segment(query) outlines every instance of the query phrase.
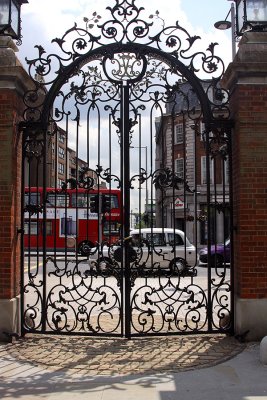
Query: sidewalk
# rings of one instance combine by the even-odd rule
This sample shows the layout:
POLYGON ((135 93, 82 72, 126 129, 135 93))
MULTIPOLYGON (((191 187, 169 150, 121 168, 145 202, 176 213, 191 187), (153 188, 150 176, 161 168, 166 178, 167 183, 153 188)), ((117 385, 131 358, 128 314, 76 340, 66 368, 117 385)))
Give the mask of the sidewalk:
POLYGON ((205 335, 135 339, 131 340, 65 336, 39 336, 35 335, 11 344, 0 344, 0 400, 18 399, 81 400, 87 399, 94 400, 201 400, 267 400, 267 367, 261 365, 259 359, 259 343, 241 344, 233 338, 220 335, 205 335))

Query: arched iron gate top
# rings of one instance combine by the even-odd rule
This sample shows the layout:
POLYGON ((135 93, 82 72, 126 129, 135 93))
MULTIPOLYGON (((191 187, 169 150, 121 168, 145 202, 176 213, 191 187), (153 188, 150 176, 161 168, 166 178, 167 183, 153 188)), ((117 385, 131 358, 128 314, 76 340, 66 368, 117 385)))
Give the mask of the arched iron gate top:
MULTIPOLYGON (((165 22, 161 19, 158 12, 149 16, 151 23, 142 18, 143 7, 138 8, 135 0, 115 0, 115 5, 107 8, 111 15, 110 19, 100 24, 101 16, 94 12, 91 18, 84 18, 85 27, 78 27, 76 23, 60 38, 56 38, 51 41, 58 46, 60 52, 47 55, 45 49, 39 45, 35 46, 38 50, 39 54, 37 58, 28 61, 30 76, 35 80, 35 89, 31 90, 25 94, 24 100, 26 107, 23 120, 30 125, 37 122, 46 127, 49 117, 50 109, 57 94, 70 77, 74 76, 82 66, 101 57, 107 59, 112 59, 116 53, 134 53, 137 59, 147 56, 153 56, 165 62, 173 72, 177 73, 181 78, 171 90, 176 90, 179 85, 188 82, 193 89, 201 105, 203 112, 203 121, 209 126, 229 126, 230 113, 228 108, 229 100, 229 93, 220 86, 220 81, 225 69, 222 59, 214 53, 217 43, 211 43, 206 51, 194 51, 195 46, 200 37, 190 35, 179 23, 169 26, 165 26, 165 22), (209 91, 213 92, 212 101, 208 95, 209 91), (205 79, 201 78, 205 73, 205 79)), ((139 75, 136 80, 140 79, 139 75)))

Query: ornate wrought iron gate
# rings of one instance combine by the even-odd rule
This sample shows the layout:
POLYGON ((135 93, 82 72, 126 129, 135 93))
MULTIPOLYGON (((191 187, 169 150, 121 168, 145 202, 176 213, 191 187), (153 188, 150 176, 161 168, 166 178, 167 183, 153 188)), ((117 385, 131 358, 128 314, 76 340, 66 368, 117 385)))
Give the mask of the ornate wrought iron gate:
POLYGON ((28 61, 30 74, 34 77, 33 89, 25 95, 25 120, 21 127, 23 134, 23 176, 22 189, 25 194, 22 204, 22 332, 127 336, 231 331, 232 327, 232 291, 231 274, 233 251, 226 239, 232 235, 231 200, 231 124, 228 107, 228 94, 219 84, 224 69, 222 60, 215 55, 215 43, 209 46, 207 53, 193 50, 199 38, 190 36, 178 23, 167 28, 157 12, 146 19, 143 8, 136 7, 135 0, 116 1, 115 6, 107 8, 111 14, 111 19, 101 23, 101 17, 95 13, 85 20, 83 29, 76 25, 59 38, 53 40, 60 50, 48 56, 42 46, 37 46, 39 57, 28 61))

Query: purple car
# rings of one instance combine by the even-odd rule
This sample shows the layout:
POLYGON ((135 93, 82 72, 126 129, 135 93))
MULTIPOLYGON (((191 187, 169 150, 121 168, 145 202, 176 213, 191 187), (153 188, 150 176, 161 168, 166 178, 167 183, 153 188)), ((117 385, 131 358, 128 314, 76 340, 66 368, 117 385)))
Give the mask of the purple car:
MULTIPOLYGON (((210 263, 211 267, 219 266, 225 264, 230 264, 230 239, 227 239, 224 244, 219 244, 213 245, 211 246, 210 257, 210 263)), ((207 248, 203 248, 199 251, 198 258, 198 265, 203 266, 207 266, 208 262, 208 248, 206 247, 207 248)))

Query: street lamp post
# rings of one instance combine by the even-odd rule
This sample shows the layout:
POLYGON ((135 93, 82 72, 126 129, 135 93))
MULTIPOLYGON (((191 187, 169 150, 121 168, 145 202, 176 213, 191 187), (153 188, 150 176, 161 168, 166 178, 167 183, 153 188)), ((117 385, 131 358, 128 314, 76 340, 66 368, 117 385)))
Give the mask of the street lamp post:
POLYGON ((28 0, 0 0, 0 36, 8 36, 12 38, 12 39, 21 40, 21 21, 20 17, 21 11, 21 7, 23 3, 28 3, 28 0))
POLYGON ((236 54, 236 48, 235 29, 235 14, 234 3, 232 3, 229 11, 224 21, 217 21, 214 25, 216 29, 225 30, 231 28, 232 44, 232 58, 233 60, 236 54), (229 13, 231 17, 231 21, 227 21, 228 16, 229 17, 229 13))
MULTIPOLYGON (((131 148, 141 149, 145 149, 145 162, 146 174, 147 172, 147 146, 131 146, 131 148)), ((146 187, 145 191, 146 189, 145 200, 145 212, 147 211, 148 201, 148 183, 146 178, 146 187)), ((141 161, 140 164, 140 168, 139 168, 141 171, 141 161)))

